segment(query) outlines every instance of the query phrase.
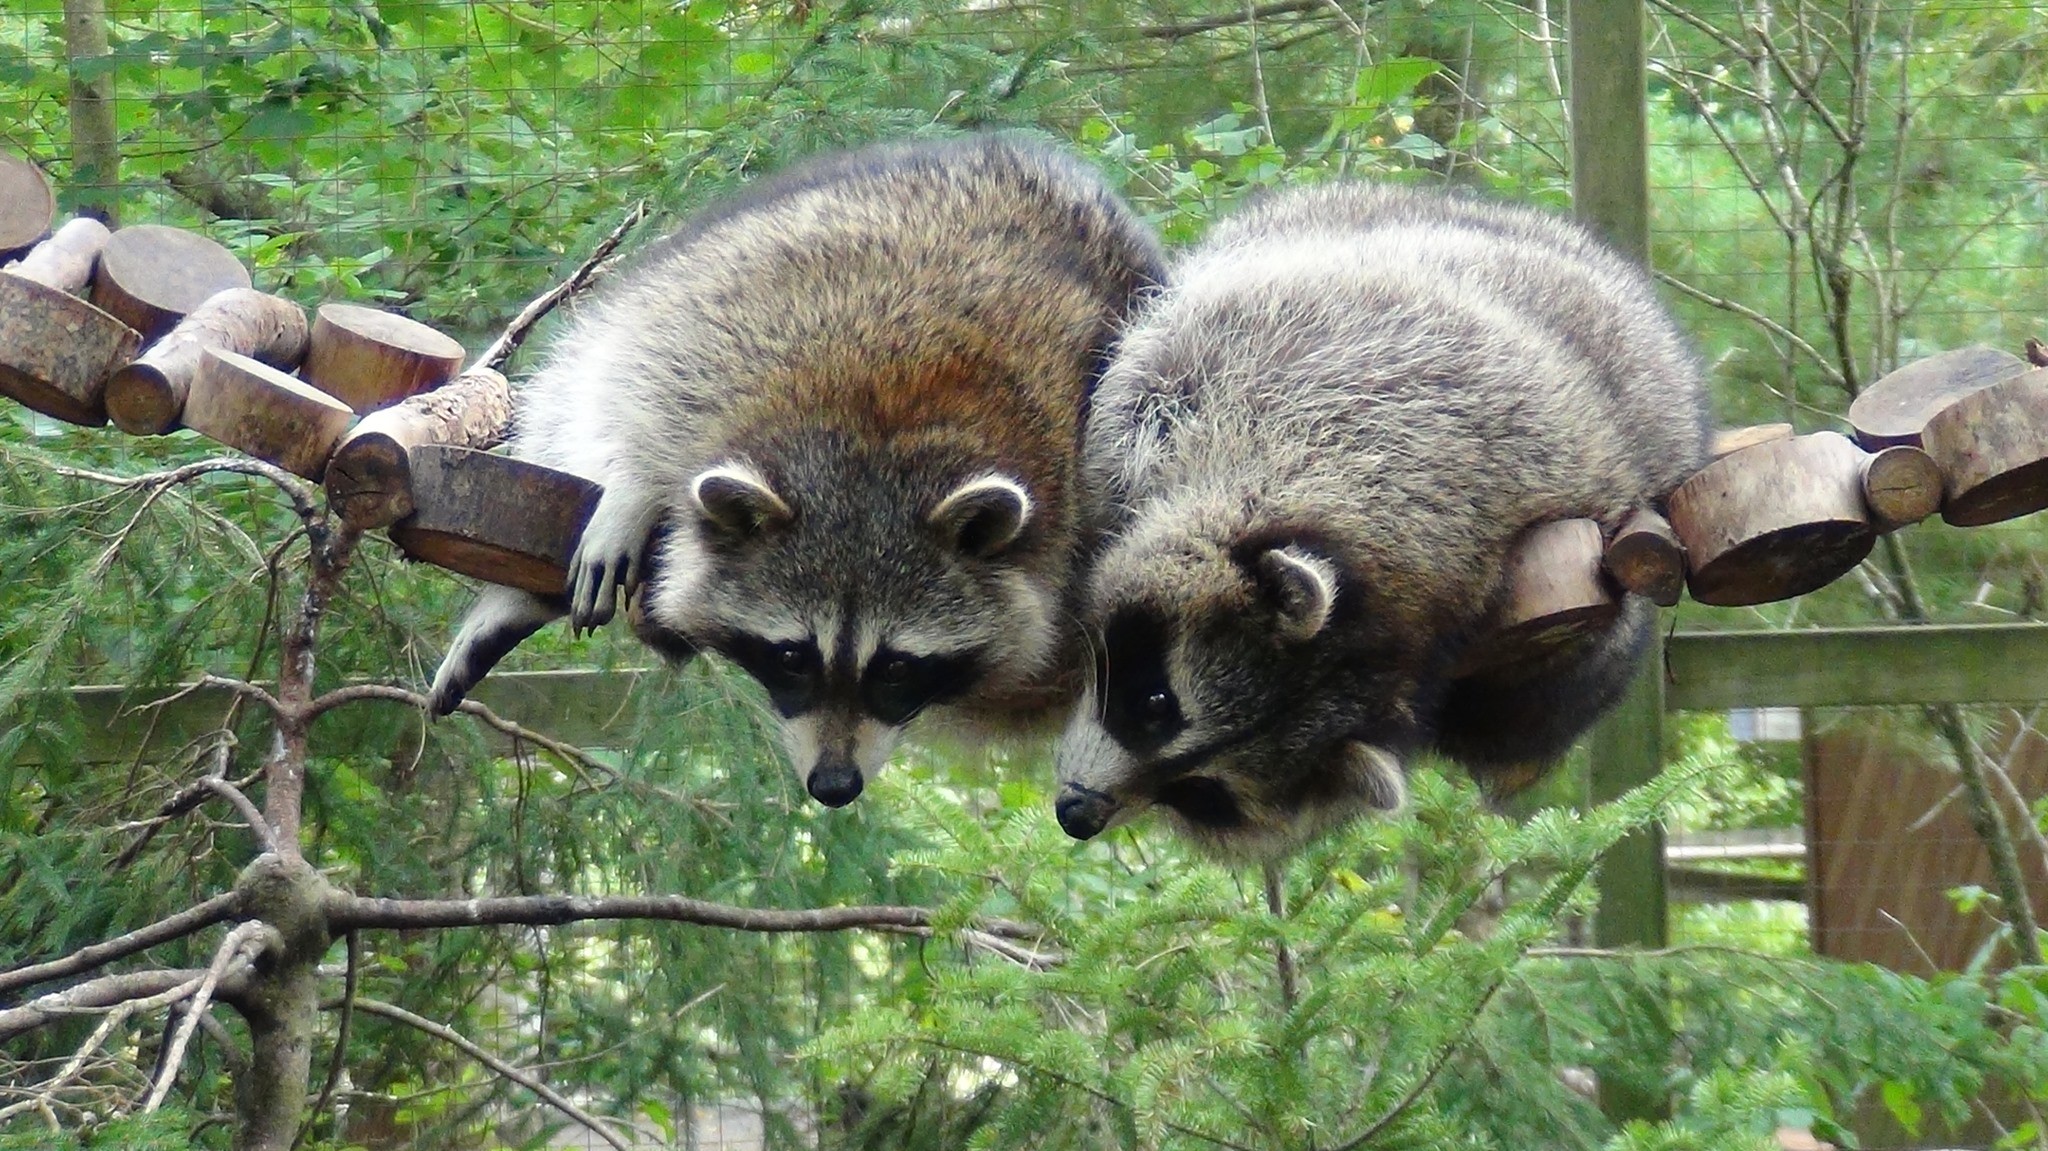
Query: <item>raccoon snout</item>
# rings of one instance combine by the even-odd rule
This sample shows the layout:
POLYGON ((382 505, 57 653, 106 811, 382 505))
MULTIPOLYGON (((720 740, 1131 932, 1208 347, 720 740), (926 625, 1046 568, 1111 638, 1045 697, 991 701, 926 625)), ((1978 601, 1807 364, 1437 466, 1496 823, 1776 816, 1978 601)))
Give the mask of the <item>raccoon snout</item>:
POLYGON ((821 761, 808 775, 806 783, 809 794, 820 803, 833 808, 843 807, 856 799, 863 792, 864 782, 860 769, 850 762, 821 761))
POLYGON ((1069 836, 1078 840, 1089 840, 1104 831, 1118 810, 1119 804, 1112 797, 1074 783, 1068 783, 1063 787, 1055 805, 1055 815, 1061 827, 1069 836))

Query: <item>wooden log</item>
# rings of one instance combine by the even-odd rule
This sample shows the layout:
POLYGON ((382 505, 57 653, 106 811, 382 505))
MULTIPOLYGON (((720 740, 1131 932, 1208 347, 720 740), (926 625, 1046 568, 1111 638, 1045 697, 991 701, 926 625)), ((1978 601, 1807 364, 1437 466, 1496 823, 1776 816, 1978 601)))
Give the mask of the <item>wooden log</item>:
POLYGON ((290 370, 303 356, 309 330, 305 311, 293 302, 248 288, 232 288, 210 297, 135 361, 114 372, 105 388, 105 405, 112 422, 132 435, 163 434, 176 429, 203 350, 209 348, 245 355, 276 368, 290 370))
POLYGON ((1626 590, 1646 597, 1661 606, 1672 606, 1678 603, 1684 587, 1686 571, 1686 553, 1675 531, 1664 517, 1649 509, 1638 509, 1626 519, 1606 547, 1603 561, 1605 569, 1626 590))
POLYGON ((1771 423, 1719 430, 1715 433, 1710 448, 1710 458, 1718 459, 1758 444, 1791 438, 1794 434, 1793 426, 1788 423, 1771 423))
POLYGON ((319 480, 333 449, 354 421, 354 412, 334 398, 253 358, 208 347, 201 351, 199 369, 190 386, 182 417, 186 425, 204 436, 309 479, 319 480))
POLYGON ((1943 520, 1957 526, 1977 526, 2003 521, 2048 507, 2048 367, 2026 370, 1954 401, 1927 421, 1922 443, 1944 475, 1943 520))
POLYGON ((1822 587, 1850 570, 1870 552, 1878 533, 1864 504, 1862 480, 1865 454, 1843 435, 1821 432, 1756 445, 1713 462, 1689 479, 1669 498, 1669 518, 1688 554, 1688 587, 1694 600, 1716 606, 1742 606, 1791 598, 1822 587))
POLYGON ((318 309, 302 374, 308 381, 364 414, 449 381, 461 368, 464 354, 461 344, 427 326, 394 313, 348 304, 327 304, 318 309))
POLYGON ((92 302, 142 333, 146 343, 166 335, 177 323, 219 291, 251 287, 250 274, 233 254, 212 239, 181 229, 159 225, 136 225, 115 232, 102 253, 98 272, 93 281, 92 302))
POLYGON ((511 418, 511 392, 504 375, 479 366, 444 385, 366 415, 340 445, 331 460, 324 481, 330 504, 345 521, 361 530, 390 526, 414 512, 409 452, 426 445, 443 445, 475 449, 492 447, 503 438, 511 418))
POLYGON ((1929 420, 1939 411, 1964 396, 2025 371, 2027 366, 2019 357, 1987 347, 1973 346, 1938 354, 1901 367, 1867 386, 1850 405, 1848 417, 1858 444, 1873 452, 1892 445, 1922 446, 1922 431, 1929 420))
POLYGON ((1897 444, 1867 456, 1862 464, 1861 485, 1866 505, 1879 532, 1886 533, 1924 520, 1940 509, 1944 491, 1944 478, 1935 460, 1922 449, 1897 444))
POLYGON ((1588 519, 1568 519, 1536 525, 1523 534, 1510 552, 1504 578, 1507 594, 1488 634, 1467 652, 1455 672, 1460 675, 1533 660, 1611 624, 1621 609, 1620 598, 1602 571, 1602 536, 1598 524, 1588 519))
POLYGON ((390 528, 390 536, 408 556, 477 578, 543 595, 560 596, 567 578, 567 565, 602 491, 597 484, 572 475, 502 455, 445 445, 423 445, 409 452, 414 514, 390 528))
POLYGON ((55 216, 55 202, 48 180, 37 165, 16 156, 0 152, 0 262, 31 247, 48 234, 55 216))
POLYGON ((35 410, 67 422, 89 426, 104 425, 103 387, 112 370, 134 357, 142 339, 132 328, 72 293, 84 287, 109 234, 104 225, 90 219, 73 220, 15 264, 0 272, 0 392, 35 410))

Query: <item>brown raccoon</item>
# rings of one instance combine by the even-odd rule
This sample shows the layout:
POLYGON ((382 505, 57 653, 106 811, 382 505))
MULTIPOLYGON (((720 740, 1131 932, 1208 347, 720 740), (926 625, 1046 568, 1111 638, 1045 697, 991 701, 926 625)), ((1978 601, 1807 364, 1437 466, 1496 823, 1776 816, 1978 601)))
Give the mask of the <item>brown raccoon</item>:
POLYGON ((583 311, 519 400, 514 453, 601 482, 605 491, 579 546, 563 601, 493 588, 470 613, 438 673, 430 704, 446 714, 504 653, 548 620, 567 613, 576 627, 601 625, 636 591, 636 632, 674 657, 707 648, 732 659, 762 683, 782 720, 786 746, 813 796, 836 807, 856 797, 905 724, 929 708, 981 729, 1041 716, 1076 690, 1069 594, 1079 545, 1077 459, 1083 409, 1110 340, 1138 290, 1157 283, 1164 269, 1155 238, 1093 173, 1062 153, 1012 137, 986 136, 869 148, 824 159, 765 182, 690 221, 583 311))
POLYGON ((1588 516, 1608 527, 1672 490, 1703 461, 1707 421, 1699 370, 1645 274, 1573 224, 1529 209, 1425 191, 1340 184, 1282 194, 1228 221, 1179 265, 1168 289, 1140 310, 1096 393, 1082 465, 1107 539, 1082 591, 1083 620, 1100 640, 1096 679, 1060 742, 1058 816, 1080 839, 1151 805, 1216 855, 1270 857, 1362 811, 1400 805, 1409 757, 1433 748, 1496 778, 1556 757, 1618 696, 1637 664, 1655 609, 1633 597, 1614 627, 1533 667, 1455 679, 1459 657, 1499 604, 1508 548, 1532 524, 1588 516))

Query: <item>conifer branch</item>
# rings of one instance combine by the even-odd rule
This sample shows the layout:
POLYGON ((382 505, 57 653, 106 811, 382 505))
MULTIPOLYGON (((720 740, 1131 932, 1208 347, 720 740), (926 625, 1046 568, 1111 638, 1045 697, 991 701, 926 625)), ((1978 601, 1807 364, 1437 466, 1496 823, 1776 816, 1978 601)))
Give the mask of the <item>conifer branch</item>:
POLYGON ((622 220, 568 277, 524 306, 497 337, 472 364, 471 369, 484 368, 501 370, 514 352, 521 346, 533 327, 567 298, 584 290, 595 276, 600 267, 616 250, 627 234, 648 215, 647 203, 643 200, 635 203, 622 220))
POLYGON ((133 954, 196 933, 238 914, 240 895, 230 891, 152 924, 107 941, 81 948, 61 958, 0 973, 0 995, 38 984, 86 972, 133 954))
POLYGON ((128 489, 157 493, 209 474, 226 473, 250 475, 266 479, 276 485, 292 504, 301 522, 310 522, 321 514, 322 506, 315 487, 297 476, 266 462, 247 457, 234 456, 212 458, 160 471, 134 476, 125 476, 54 464, 51 469, 57 475, 128 489))

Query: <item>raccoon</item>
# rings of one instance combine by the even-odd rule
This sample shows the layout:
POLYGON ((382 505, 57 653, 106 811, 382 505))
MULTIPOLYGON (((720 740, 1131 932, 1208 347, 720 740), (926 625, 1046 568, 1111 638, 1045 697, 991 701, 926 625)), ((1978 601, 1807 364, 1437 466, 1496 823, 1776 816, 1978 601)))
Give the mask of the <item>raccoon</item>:
POLYGON ((467 616, 432 685, 430 710, 446 715, 506 651, 564 613, 578 629, 605 624, 625 597, 636 635, 675 660, 706 649, 732 660, 765 686, 794 766, 815 799, 835 807, 856 799, 905 726, 929 708, 971 734, 1053 719, 1078 689, 1070 593, 1080 543, 1078 453, 1086 398, 1136 294, 1163 279, 1164 257, 1149 229, 1085 166, 1055 149, 1006 135, 881 145, 820 159, 762 183, 690 220, 581 313, 519 399, 513 454, 598 481, 604 492, 583 535, 561 599, 491 588, 467 616))
POLYGON ((1400 806, 1410 757, 1432 749, 1464 763, 1481 782, 1521 777, 1560 754, 1627 686, 1653 623, 1654 605, 1631 596, 1613 626, 1529 666, 1459 677, 1459 659, 1502 602, 1505 558, 1519 535, 1541 521, 1590 516, 1611 532, 1629 511, 1656 503, 1704 461, 1708 420, 1698 366, 1642 271, 1574 224, 1527 208, 1419 189, 1337 184, 1279 194, 1224 223, 1177 267, 1169 287, 1140 308, 1096 392, 1082 457, 1094 525, 1109 536, 1085 580, 1080 611, 1098 643, 1094 680, 1059 741, 1057 818, 1082 840, 1151 806, 1213 856, 1272 859, 1362 812, 1400 806))

